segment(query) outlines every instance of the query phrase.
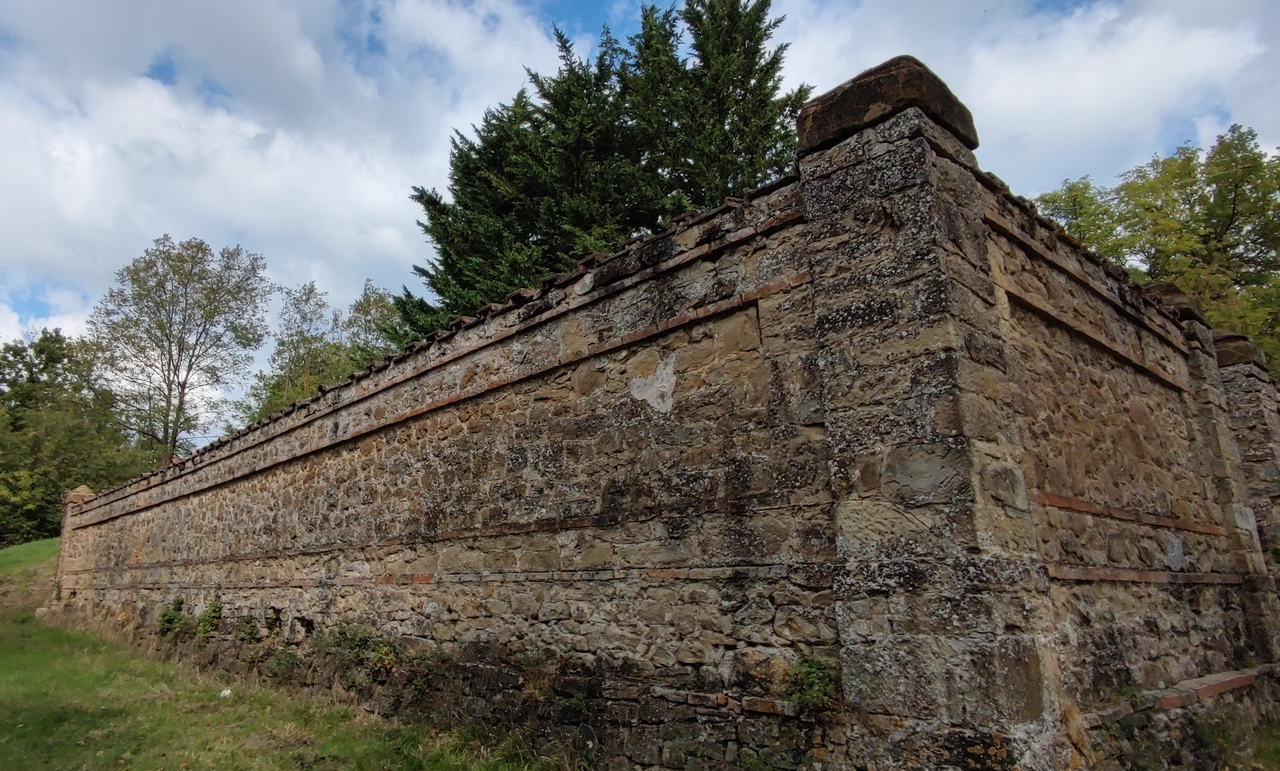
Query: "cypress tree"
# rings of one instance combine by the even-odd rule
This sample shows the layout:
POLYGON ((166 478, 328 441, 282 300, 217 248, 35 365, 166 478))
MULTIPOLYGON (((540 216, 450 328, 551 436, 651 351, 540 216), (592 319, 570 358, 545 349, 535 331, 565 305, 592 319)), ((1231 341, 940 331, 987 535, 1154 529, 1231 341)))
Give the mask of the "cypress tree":
POLYGON ((785 17, 769 20, 770 0, 688 0, 679 14, 689 30, 693 61, 688 73, 685 116, 690 128, 686 156, 688 166, 685 191, 699 208, 717 205, 727 196, 735 196, 772 178, 785 174, 794 162, 794 126, 798 112, 812 91, 808 85, 779 95, 786 44, 769 49, 766 43, 785 17))
POLYGON ((604 30, 594 62, 577 57, 568 38, 557 30, 561 66, 553 77, 529 72, 534 96, 523 90, 509 103, 486 112, 473 140, 458 132, 451 143, 449 201, 437 191, 415 186, 412 198, 423 207, 427 222, 418 222, 437 249, 435 264, 413 269, 438 299, 434 303, 405 289, 395 300, 401 323, 382 331, 400 345, 445 326, 450 320, 538 282, 545 275, 565 271, 591 252, 609 250, 633 234, 661 230, 672 216, 694 208, 709 207, 785 172, 794 161, 794 119, 809 93, 808 86, 780 95, 781 69, 786 46, 766 47, 782 18, 769 20, 770 0, 690 0, 682 11, 642 8, 641 30, 625 47, 604 30), (682 24, 688 29, 692 59, 681 60, 682 24))

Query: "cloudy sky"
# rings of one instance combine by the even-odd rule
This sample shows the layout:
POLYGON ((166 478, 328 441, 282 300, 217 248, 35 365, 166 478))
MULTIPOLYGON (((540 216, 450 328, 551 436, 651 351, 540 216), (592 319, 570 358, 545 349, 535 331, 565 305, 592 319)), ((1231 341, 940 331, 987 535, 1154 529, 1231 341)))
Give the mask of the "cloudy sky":
MULTIPOLYGON (((0 0, 0 340, 46 325, 77 333, 116 271, 162 234, 203 238, 216 247, 238 244, 266 256, 273 280, 290 286, 312 279, 340 305, 352 300, 366 277, 389 289, 411 281, 410 266, 431 260, 433 252, 414 223, 420 213, 407 197, 413 184, 445 188, 449 133, 477 121, 485 107, 509 98, 525 81, 524 68, 554 70, 553 24, 589 48, 604 23, 621 36, 634 31, 639 4, 631 0, 210 0, 0 0)), ((1086 173, 1101 181, 1184 142, 1204 144, 1233 122, 1255 127, 1268 148, 1280 145, 1280 7, 1274 0, 774 0, 774 11, 787 17, 776 38, 791 44, 785 75, 789 84, 810 83, 820 92, 893 55, 913 53, 941 75, 974 113, 982 144, 980 162, 1028 197, 1086 173)))

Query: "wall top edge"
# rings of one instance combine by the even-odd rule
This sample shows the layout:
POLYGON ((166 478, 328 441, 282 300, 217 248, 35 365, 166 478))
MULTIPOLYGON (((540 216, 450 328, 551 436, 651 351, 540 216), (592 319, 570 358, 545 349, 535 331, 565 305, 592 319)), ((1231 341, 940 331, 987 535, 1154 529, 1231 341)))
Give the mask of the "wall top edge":
MULTIPOLYGON (((319 387, 317 395, 303 399, 235 433, 220 438, 175 463, 89 497, 79 496, 66 502, 72 515, 106 497, 135 492, 236 451, 235 444, 260 434, 300 411, 306 414, 338 405, 359 383, 384 370, 399 371, 407 362, 464 332, 541 301, 586 278, 597 288, 627 279, 651 267, 648 260, 631 258, 672 247, 680 234, 732 215, 751 203, 779 193, 801 182, 796 170, 746 194, 744 198, 727 198, 721 206, 676 217, 664 232, 635 236, 611 254, 593 254, 578 262, 575 271, 544 277, 538 286, 512 292, 504 302, 490 304, 454 321, 449 327, 383 358, 335 385, 319 387)), ((914 57, 899 56, 869 70, 804 105, 797 122, 798 157, 813 153, 913 109, 952 134, 961 146, 971 150, 979 143, 970 112, 936 75, 914 57)), ((1058 223, 1040 214, 1032 201, 1017 195, 995 175, 980 169, 970 154, 953 145, 956 152, 935 144, 935 150, 973 173, 978 182, 1030 219, 1033 231, 1039 228, 1098 266, 1117 284, 1122 296, 1138 310, 1158 317, 1181 329, 1179 309, 1166 306, 1167 293, 1149 292, 1121 269, 1088 250, 1058 223)))
MULTIPOLYGON (((399 370, 416 366, 407 362, 454 338, 460 333, 483 325, 532 304, 540 304, 564 293, 564 289, 585 279, 595 288, 617 284, 652 268, 653 261, 644 255, 690 250, 675 247, 676 237, 696 229, 714 232, 716 220, 732 217, 750 204, 780 193, 799 182, 799 175, 793 171, 746 193, 743 198, 727 198, 719 207, 677 216, 666 231, 632 237, 613 253, 591 255, 578 262, 574 271, 544 277, 539 286, 521 289, 510 294, 505 302, 490 304, 456 320, 447 328, 406 346, 401 350, 369 365, 340 383, 319 387, 317 395, 302 399, 232 434, 221 437, 174 463, 131 479, 117 486, 87 495, 74 496, 66 501, 72 516, 109 498, 122 497, 166 481, 198 466, 204 466, 238 450, 235 444, 259 435, 300 412, 306 414, 336 406, 345 400, 344 395, 375 374, 386 372, 388 376, 399 370)), ((485 339, 496 337, 491 332, 485 339)))

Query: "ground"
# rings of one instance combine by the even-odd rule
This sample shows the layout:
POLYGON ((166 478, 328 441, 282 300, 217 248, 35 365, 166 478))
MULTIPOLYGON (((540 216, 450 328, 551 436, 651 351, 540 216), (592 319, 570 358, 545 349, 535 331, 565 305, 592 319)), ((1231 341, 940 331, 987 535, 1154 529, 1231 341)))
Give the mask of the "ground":
POLYGON ((48 596, 58 548, 57 538, 0 550, 0 769, 246 769, 483 769, 490 771, 549 768, 519 748, 472 730, 441 732, 380 719, 351 706, 252 684, 221 672, 201 672, 182 664, 156 660, 130 648, 38 623, 33 611, 48 596))

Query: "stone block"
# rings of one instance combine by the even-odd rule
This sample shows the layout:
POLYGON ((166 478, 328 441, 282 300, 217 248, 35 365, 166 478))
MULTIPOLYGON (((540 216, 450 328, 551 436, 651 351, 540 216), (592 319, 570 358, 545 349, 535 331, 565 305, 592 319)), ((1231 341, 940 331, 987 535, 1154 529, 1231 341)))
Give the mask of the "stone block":
POLYGON ((936 121, 950 130, 970 149, 975 149, 979 143, 970 112, 929 69, 913 57, 901 56, 875 67, 810 102, 802 109, 798 122, 798 152, 803 155, 830 145, 862 129, 876 124, 909 107, 918 107, 936 121))

